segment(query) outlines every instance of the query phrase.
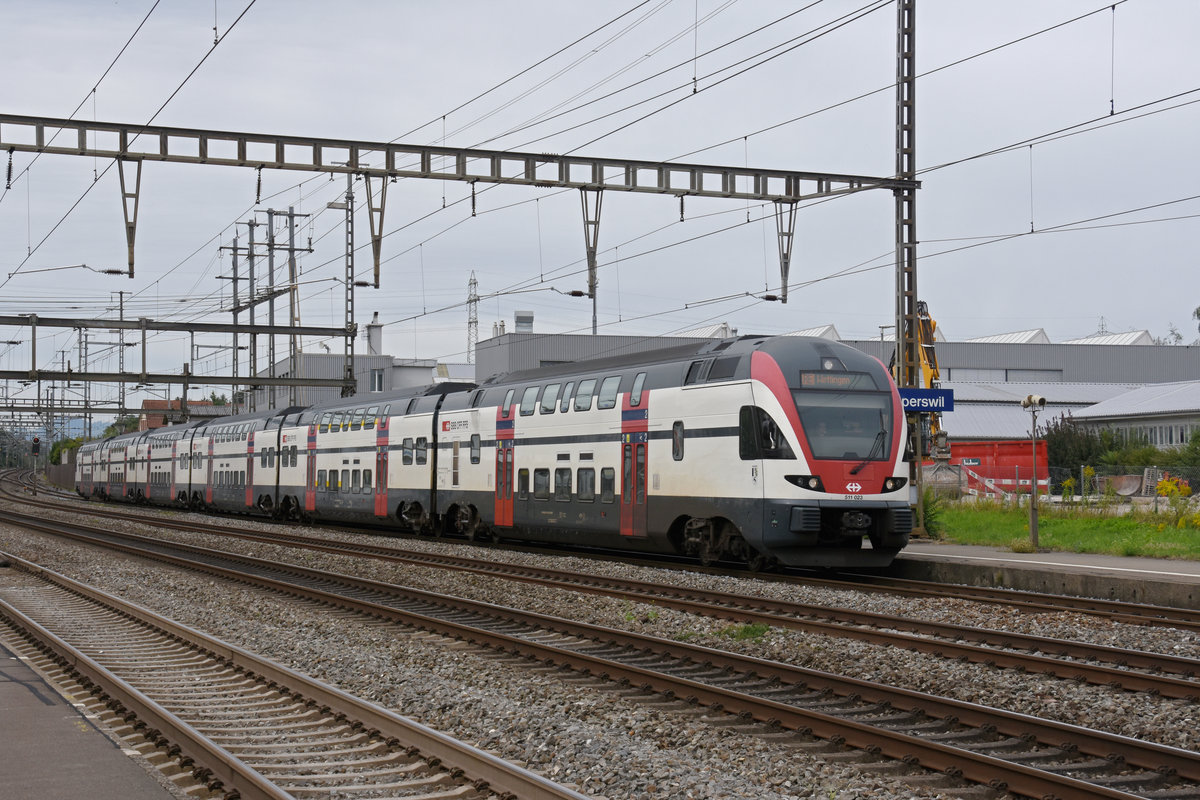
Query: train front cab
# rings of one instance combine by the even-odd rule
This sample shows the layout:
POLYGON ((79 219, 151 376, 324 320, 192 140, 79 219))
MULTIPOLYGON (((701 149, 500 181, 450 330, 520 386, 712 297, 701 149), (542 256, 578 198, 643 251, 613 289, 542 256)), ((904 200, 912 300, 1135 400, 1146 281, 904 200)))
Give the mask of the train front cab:
POLYGON ((907 431, 898 392, 880 362, 848 348, 820 344, 808 350, 765 347, 754 354, 751 366, 755 396, 755 409, 742 408, 739 420, 739 456, 757 465, 764 495, 760 540, 750 544, 788 564, 831 567, 886 566, 907 543, 913 520, 906 487, 908 466, 903 457, 907 431))

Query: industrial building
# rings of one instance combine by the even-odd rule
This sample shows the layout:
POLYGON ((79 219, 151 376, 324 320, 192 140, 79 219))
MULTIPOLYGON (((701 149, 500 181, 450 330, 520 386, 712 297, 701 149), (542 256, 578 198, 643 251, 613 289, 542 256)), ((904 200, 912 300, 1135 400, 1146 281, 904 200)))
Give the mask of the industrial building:
MULTIPOLYGON (((1047 406, 1040 423, 1068 413, 1081 424, 1125 431, 1127 436, 1142 436, 1158 446, 1179 446, 1200 424, 1200 345, 1157 345, 1146 331, 1100 335, 1053 344, 1042 329, 963 341, 936 341, 942 387, 954 390, 955 410, 943 414, 943 425, 954 441, 1019 440, 1029 436, 1030 416, 1018 403, 1030 393, 1047 397, 1047 406)), ((668 347, 703 337, 738 335, 736 330, 723 323, 675 337, 600 336, 535 333, 505 333, 480 342, 476 352, 476 378, 596 357, 620 355, 668 347)), ((801 330, 789 335, 814 335, 843 342, 887 362, 892 358, 893 339, 841 340, 832 325, 801 330)))

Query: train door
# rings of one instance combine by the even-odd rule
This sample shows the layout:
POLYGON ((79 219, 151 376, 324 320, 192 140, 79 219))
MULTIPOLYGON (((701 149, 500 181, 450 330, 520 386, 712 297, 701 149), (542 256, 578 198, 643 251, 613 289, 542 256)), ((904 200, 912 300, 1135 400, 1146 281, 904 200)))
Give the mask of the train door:
POLYGON ((205 502, 209 504, 213 504, 214 463, 215 459, 214 454, 215 435, 207 435, 207 458, 205 458, 205 502))
POLYGON ((319 414, 314 414, 311 422, 308 427, 306 443, 306 482, 304 496, 304 508, 306 513, 313 513, 316 509, 317 442, 318 422, 319 414))
POLYGON ((635 382, 634 392, 622 394, 621 445, 622 449, 620 533, 624 536, 646 537, 647 531, 648 416, 649 392, 640 390, 644 373, 635 382))
POLYGON ((388 485, 389 437, 389 408, 385 408, 382 416, 378 418, 376 425, 376 439, 375 446, 376 454, 374 474, 374 513, 376 517, 383 518, 388 516, 388 502, 387 489, 388 485))
POLYGON ((496 453, 494 495, 495 499, 494 524, 498 527, 512 527, 514 523, 514 512, 513 493, 515 480, 514 425, 515 407, 506 399, 505 405, 497 408, 496 437, 496 453))
POLYGON ((245 494, 245 506, 250 509, 254 503, 255 480, 254 475, 255 451, 255 437, 256 431, 252 429, 247 433, 246 471, 245 494))
POLYGON ((647 486, 647 442, 627 440, 622 443, 621 534, 627 536, 639 536, 643 537, 647 535, 647 513, 646 508, 647 486))

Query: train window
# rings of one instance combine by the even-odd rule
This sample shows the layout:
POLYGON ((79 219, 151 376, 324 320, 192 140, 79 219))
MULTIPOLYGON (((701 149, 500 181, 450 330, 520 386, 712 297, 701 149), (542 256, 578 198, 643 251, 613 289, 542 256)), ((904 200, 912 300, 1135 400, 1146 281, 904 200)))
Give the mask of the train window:
POLYGON ((379 409, 378 405, 367 409, 363 424, 364 429, 374 429, 379 409))
POLYGON ((684 454, 685 432, 685 427, 683 421, 674 421, 672 428, 672 456, 674 460, 679 461, 683 460, 684 454))
POLYGON ((426 437, 418 437, 416 440, 416 465, 424 465, 427 463, 428 443, 426 437))
POLYGON ((561 386, 561 384, 556 383, 547 385, 542 395, 540 410, 540 414, 553 414, 556 408, 558 396, 561 386))
POLYGON ((361 470, 357 469, 353 469, 351 475, 352 476, 351 489, 351 493, 359 493, 361 485, 361 470))
POLYGON ((329 420, 331 416, 329 412, 324 412, 321 416, 318 431, 320 433, 327 433, 329 429, 329 420))
POLYGON ((352 413, 350 430, 360 430, 362 427, 364 412, 365 411, 361 408, 354 410, 352 413))
POLYGON ((385 419, 390 416, 390 410, 391 406, 389 404, 384 406, 381 417, 385 419))
POLYGON ((795 459, 794 454, 782 431, 768 413, 760 408, 749 406, 742 406, 739 416, 739 454, 743 461, 760 458, 769 459, 795 459))
POLYGON ((539 468, 534 470, 533 494, 535 499, 540 500, 545 500, 549 499, 549 484, 550 482, 549 469, 545 468, 539 468))
POLYGON ((239 470, 239 479, 238 481, 239 485, 244 487, 246 484, 246 472, 243 470, 239 470))
POLYGON ((726 380, 734 377, 737 368, 741 360, 741 356, 730 356, 732 357, 719 358, 714 361, 710 369, 706 381, 726 380))
POLYGON ((316 485, 317 490, 324 491, 327 478, 327 470, 318 470, 316 485))
POLYGON ((535 410, 537 396, 539 389, 536 385, 525 389, 521 399, 520 410, 520 415, 525 416, 532 415, 535 410))
POLYGON ((509 416, 511 413, 513 400, 515 395, 515 389, 509 389, 505 397, 502 409, 503 416, 509 416))
POLYGON ((703 361, 693 361, 690 365, 687 371, 684 382, 685 385, 693 384, 698 382, 701 369, 703 365, 703 361))
POLYGON ((632 444, 625 444, 623 448, 623 467, 622 500, 622 504, 631 504, 633 497, 633 491, 634 485, 632 444))
POLYGON ((642 398, 644 384, 646 376, 646 372, 641 372, 636 375, 631 392, 630 399, 630 405, 634 407, 640 406, 642 398))
POLYGON ((362 485, 365 492, 372 488, 372 470, 366 468, 363 473, 362 485))
POLYGON ((760 457, 755 416, 755 408, 750 406, 744 406, 740 408, 739 421, 739 455, 742 460, 753 460, 760 457))
POLYGON ((521 468, 518 473, 518 495, 519 499, 527 499, 529 494, 529 469, 521 468))
POLYGON ((571 498, 571 468, 558 468, 555 470, 554 485, 555 499, 559 501, 569 501, 571 498))
POLYGON ((604 379, 597 396, 597 409, 608 409, 616 406, 618 391, 621 379, 620 376, 609 376, 604 379))
POLYGON ((409 402, 406 408, 405 415, 411 415, 415 410, 417 402, 417 398, 412 398, 409 402))
POLYGON ((484 394, 484 390, 480 389, 473 392, 470 402, 470 407, 473 408, 479 407, 482 401, 484 394))
POLYGON ((298 446, 293 444, 290 448, 290 466, 294 467, 298 466, 298 446))
POLYGON ((250 424, 246 424, 242 426, 242 430, 240 436, 240 440, 243 441, 247 440, 249 432, 250 424))
POLYGON ((614 502, 615 496, 615 470, 609 466, 601 470, 601 502, 606 503, 610 503, 614 502))
POLYGON ((414 442, 411 437, 407 437, 403 440, 402 447, 402 465, 413 465, 413 454, 414 442))
POLYGON ((640 443, 635 446, 636 456, 636 471, 635 480, 636 498, 635 502, 639 504, 644 504, 646 499, 646 491, 647 477, 646 462, 647 460, 645 443, 640 443))
POLYGON ((481 438, 480 434, 472 434, 470 441, 470 462, 473 464, 479 464, 481 460, 481 438))
POLYGON ((594 390, 597 382, 596 379, 587 379, 580 382, 578 390, 575 398, 574 407, 574 411, 587 411, 591 409, 594 390))
POLYGON ((572 391, 575 385, 573 381, 567 383, 562 395, 559 411, 562 413, 568 412, 570 407, 572 396, 572 391))
POLYGON ((341 492, 346 493, 349 491, 350 485, 350 481, 349 476, 350 470, 344 468, 341 472, 340 488, 341 492))
POLYGON ((577 471, 577 493, 578 500, 588 502, 594 501, 596 495, 595 490, 595 472, 594 468, 579 468, 577 471))

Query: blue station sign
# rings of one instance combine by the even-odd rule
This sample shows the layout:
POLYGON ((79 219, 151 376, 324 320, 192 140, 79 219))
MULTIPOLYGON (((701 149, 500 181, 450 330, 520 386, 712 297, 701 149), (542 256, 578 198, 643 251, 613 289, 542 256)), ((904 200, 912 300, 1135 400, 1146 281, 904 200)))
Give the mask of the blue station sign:
POLYGON ((899 392, 905 412, 917 413, 924 412, 930 413, 952 411, 954 406, 953 390, 947 389, 900 388, 899 392))

